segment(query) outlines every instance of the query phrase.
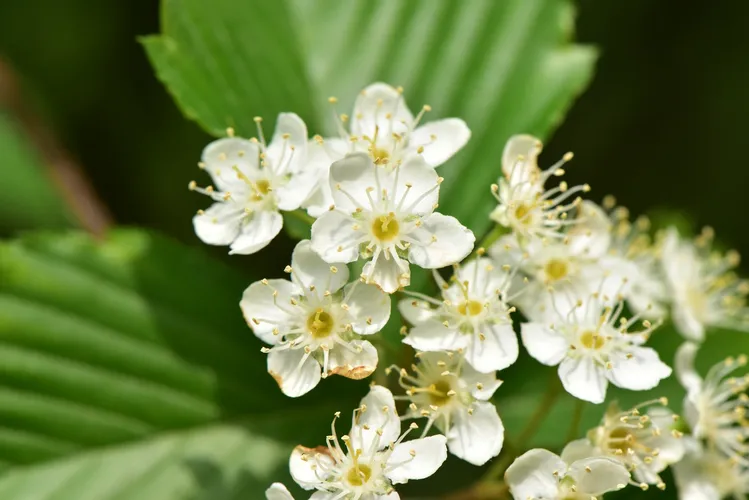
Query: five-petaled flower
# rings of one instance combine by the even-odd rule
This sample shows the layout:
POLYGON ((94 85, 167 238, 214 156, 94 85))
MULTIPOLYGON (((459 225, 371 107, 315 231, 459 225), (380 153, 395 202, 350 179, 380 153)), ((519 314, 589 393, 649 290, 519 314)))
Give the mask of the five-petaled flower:
POLYGON ((278 118, 275 133, 270 143, 266 145, 261 129, 258 124, 260 139, 247 140, 231 136, 211 142, 204 150, 200 167, 210 175, 215 185, 201 189, 194 180, 189 184, 190 189, 211 197, 216 202, 205 211, 200 210, 193 220, 195 232, 203 242, 213 245, 230 245, 230 254, 252 254, 265 247, 281 231, 283 220, 280 210, 287 211, 296 210, 314 189, 315 175, 305 167, 307 151, 307 130, 303 121, 294 113, 281 113, 278 118))
MULTIPOLYGON (((431 108, 425 105, 415 118, 405 103, 401 89, 382 83, 374 83, 362 90, 356 100, 352 116, 340 115, 338 125, 339 137, 322 139, 318 136, 310 146, 310 168, 319 174, 318 188, 304 204, 309 214, 316 217, 323 213, 335 202, 329 183, 330 165, 350 153, 359 152, 367 154, 377 164, 387 168, 394 167, 412 156, 419 155, 433 168, 444 163, 465 145, 471 136, 470 131, 462 119, 450 118, 420 124, 422 118, 431 108), (350 120, 350 131, 346 130, 346 125, 350 120)), ((330 98, 331 103, 336 103, 336 98, 330 98)))
POLYGON ((418 364, 413 367, 413 374, 409 374, 405 369, 399 369, 399 384, 405 389, 406 395, 397 397, 409 401, 409 409, 405 418, 428 418, 423 432, 424 436, 433 425, 447 437, 447 446, 451 453, 475 465, 482 465, 500 453, 504 439, 504 428, 495 406, 490 399, 501 383, 493 373, 480 373, 464 362, 463 358, 451 353, 423 352, 417 354, 418 364))
POLYGON ((438 435, 406 441, 405 436, 418 427, 413 423, 406 432, 401 434, 400 420, 396 412, 393 396, 386 388, 374 385, 353 414, 351 432, 338 438, 333 420, 331 435, 326 439, 327 447, 307 448, 297 445, 290 458, 290 472, 295 481, 306 490, 318 489, 317 498, 352 498, 370 500, 395 500, 399 498, 392 485, 415 479, 423 479, 434 474, 446 459, 447 451, 444 436, 438 435))
POLYGON ((257 336, 272 347, 263 349, 268 355, 268 370, 286 395, 294 397, 302 395, 314 388, 323 376, 338 374, 355 379, 361 379, 371 374, 377 366, 378 356, 376 350, 369 341, 360 339, 360 335, 368 335, 378 332, 388 321, 390 314, 389 296, 373 286, 356 281, 347 285, 349 272, 344 263, 327 264, 310 249, 309 240, 302 240, 294 249, 291 266, 287 267, 291 280, 274 279, 255 282, 244 292, 240 305, 246 320, 257 336))
POLYGON ((390 169, 376 165, 367 154, 356 153, 334 163, 331 167, 330 182, 336 207, 322 214, 312 225, 312 248, 327 262, 353 262, 361 257, 368 260, 363 269, 361 277, 366 283, 373 283, 386 292, 392 293, 410 283, 409 261, 424 268, 433 269, 457 263, 468 255, 473 247, 475 239, 473 233, 462 225, 453 217, 434 212, 437 207, 441 180, 433 169, 419 156, 413 156, 390 169))

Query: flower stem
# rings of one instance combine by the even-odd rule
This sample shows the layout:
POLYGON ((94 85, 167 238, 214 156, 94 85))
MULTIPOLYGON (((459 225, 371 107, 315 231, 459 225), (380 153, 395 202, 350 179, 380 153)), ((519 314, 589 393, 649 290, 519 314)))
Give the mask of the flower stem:
POLYGON ((506 469, 516 457, 517 453, 521 453, 525 448, 528 442, 536 433, 556 402, 561 392, 561 384, 556 372, 557 371, 553 371, 545 393, 542 400, 536 408, 533 414, 529 417, 528 422, 522 431, 517 441, 517 447, 492 465, 482 478, 480 482, 493 482, 502 476, 506 469))
POLYGON ((285 212, 288 215, 311 226, 315 221, 316 219, 310 216, 304 211, 301 209, 297 209, 297 210, 285 212))
POLYGON ((569 430, 567 435, 566 442, 569 442, 573 440, 577 439, 578 435, 579 427, 582 417, 583 412, 585 405, 584 400, 576 399, 574 411, 571 421, 569 430))

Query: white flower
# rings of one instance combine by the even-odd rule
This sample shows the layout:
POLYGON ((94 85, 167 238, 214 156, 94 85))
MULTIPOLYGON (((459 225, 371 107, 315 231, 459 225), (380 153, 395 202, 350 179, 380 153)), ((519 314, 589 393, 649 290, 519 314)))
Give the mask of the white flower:
POLYGON ((294 500, 293 497, 286 487, 281 483, 276 482, 271 485, 265 492, 266 500, 294 500))
POLYGON ((403 317, 415 326, 402 341, 421 351, 456 351, 464 353, 466 360, 478 371, 488 373, 506 368, 516 361, 518 354, 518 343, 510 317, 511 308, 507 304, 507 294, 513 275, 495 268, 489 258, 477 258, 457 268, 449 286, 436 272, 434 277, 440 285, 443 301, 412 293, 418 300, 403 299, 398 305, 403 317))
POLYGON ((700 445, 696 440, 685 438, 685 442, 688 451, 682 460, 672 466, 674 477, 678 491, 679 500, 718 500, 729 496, 736 499, 746 498, 749 493, 749 469, 744 465, 724 456, 718 452, 709 450, 700 445))
POLYGON ((568 464, 558 456, 544 449, 532 449, 517 458, 508 468, 505 473, 505 480, 515 500, 589 500, 608 492, 624 488, 629 480, 629 474, 624 466, 618 461, 604 457, 585 458, 568 464))
POLYGON ((474 234, 454 218, 434 212, 437 204, 441 179, 431 167, 419 156, 414 156, 390 169, 375 165, 369 156, 357 152, 331 165, 330 182, 336 204, 335 209, 326 212, 312 225, 312 247, 326 262, 354 262, 360 257, 371 260, 365 264, 361 277, 368 283, 374 283, 389 294, 410 283, 409 261, 427 269, 440 268, 460 261, 470 253, 475 240, 474 234))
MULTIPOLYGON (((342 158, 348 153, 361 152, 369 155, 376 164, 387 167, 392 167, 415 155, 420 155, 429 166, 436 167, 444 163, 466 144, 471 134, 464 121, 457 118, 448 118, 419 125, 424 113, 431 109, 426 105, 415 118, 406 106, 401 89, 382 83, 373 83, 360 92, 355 103, 349 131, 344 128, 349 119, 347 115, 340 115, 338 138, 315 139, 319 146, 315 158, 323 160, 315 163, 320 176, 319 187, 305 204, 310 215, 319 217, 334 201, 328 181, 330 163, 342 158)), ((337 101, 331 97, 332 104, 337 101)))
POLYGON ((398 500, 398 495, 392 486, 413 479, 423 479, 434 474, 446 459, 447 451, 444 436, 438 435, 404 442, 405 436, 418 426, 412 424, 406 432, 400 436, 400 420, 396 412, 393 396, 385 387, 373 386, 354 414, 350 433, 337 438, 334 418, 331 435, 326 439, 327 447, 307 448, 297 445, 290 458, 290 472, 295 481, 306 490, 318 489, 312 497, 317 500, 331 500, 335 498, 352 498, 364 500, 398 500))
POLYGON ((659 475, 666 467, 679 461, 684 456, 684 441, 680 432, 674 428, 679 417, 662 405, 667 404, 667 400, 663 399, 645 402, 627 411, 621 411, 616 402, 610 405, 600 425, 589 431, 587 437, 568 444, 561 457, 568 463, 583 457, 606 456, 617 459, 626 465, 636 481, 631 483, 646 489, 650 483, 661 489, 666 487, 659 475), (640 411, 646 407, 650 407, 644 415, 640 411))
POLYGON ((199 211, 193 220, 195 232, 203 242, 213 245, 230 245, 230 254, 251 254, 265 247, 281 231, 283 220, 279 210, 288 211, 298 209, 302 201, 308 197, 314 185, 314 172, 305 169, 307 145, 307 130, 303 121, 294 113, 283 113, 279 115, 273 139, 267 147, 260 128, 260 141, 235 138, 230 130, 230 137, 214 141, 204 149, 200 166, 208 172, 215 185, 204 188, 197 187, 195 180, 190 183, 190 189, 211 197, 216 202, 205 211, 199 211))
POLYGON ((713 230, 707 227, 693 243, 681 239, 675 229, 672 228, 666 232, 661 251, 663 265, 672 298, 672 317, 681 334, 690 340, 703 341, 706 328, 713 326, 724 326, 745 330, 749 330, 749 312, 745 301, 749 286, 747 282, 739 279, 732 270, 739 264, 739 254, 733 250, 724 256, 711 250, 713 230))
POLYGON ((745 466, 749 466, 749 446, 744 442, 749 436, 749 421, 746 416, 749 405, 749 398, 745 392, 749 385, 749 375, 738 377, 727 377, 730 373, 747 365, 747 358, 744 354, 736 358, 729 358, 715 365, 709 371, 703 380, 694 368, 694 362, 698 347, 693 342, 686 342, 679 347, 676 356, 676 375, 687 391, 684 402, 684 417, 691 428, 693 437, 704 441, 708 450, 713 450, 745 466))
POLYGON ((651 348, 641 347, 655 327, 648 320, 642 321, 643 329, 632 332, 628 330, 638 323, 640 316, 636 315, 628 319, 620 318, 623 306, 623 301, 613 302, 606 297, 596 293, 586 300, 578 302, 571 310, 557 313, 557 321, 551 324, 535 322, 521 324, 521 338, 530 355, 542 363, 550 366, 559 365, 559 375, 565 390, 577 398, 596 403, 604 402, 608 382, 628 390, 645 390, 654 388, 661 380, 671 374, 671 369, 660 360, 656 351, 651 348))
POLYGON ((500 453, 504 439, 504 428, 495 406, 489 400, 501 383, 493 372, 485 374, 479 373, 463 362, 463 358, 449 353, 417 353, 418 365, 413 367, 414 374, 410 376, 405 369, 400 369, 399 383, 406 391, 406 395, 400 398, 410 400, 408 418, 428 418, 424 434, 434 425, 447 437, 447 445, 451 453, 475 465, 482 465, 500 453))
POLYGON ((650 222, 646 217, 640 216, 633 222, 629 220, 629 210, 622 206, 616 206, 616 200, 611 196, 607 196, 603 202, 603 207, 608 211, 613 224, 611 231, 611 240, 608 255, 622 259, 629 265, 626 269, 628 285, 623 292, 628 303, 635 312, 641 313, 650 319, 660 319, 665 317, 667 313, 665 305, 668 300, 668 292, 660 262, 660 250, 658 246, 653 244, 652 239, 648 233, 650 222))
POLYGON ((554 305, 562 311, 567 311, 581 298, 597 292, 611 296, 618 295, 629 296, 629 275, 634 273, 634 266, 626 259, 610 254, 612 224, 605 212, 593 202, 583 201, 577 205, 576 223, 566 228, 559 238, 527 238, 523 244, 517 234, 506 235, 498 240, 489 250, 491 256, 499 264, 519 267, 528 281, 528 285, 523 284, 523 294, 516 289, 512 293, 518 297, 513 301, 525 316, 535 321, 544 321, 550 318, 555 318, 554 305), (551 289, 555 292, 553 297, 547 292, 551 289))
POLYGON ((337 374, 354 379, 361 379, 371 374, 376 367, 378 359, 377 352, 370 342, 360 339, 359 335, 368 335, 378 332, 387 323, 390 313, 389 296, 373 286, 355 282, 346 285, 349 274, 346 264, 340 263, 331 265, 324 262, 310 248, 309 240, 302 240, 294 249, 291 266, 286 268, 291 274, 291 281, 277 279, 257 281, 245 290, 240 305, 245 319, 259 338, 274 347, 262 349, 268 354, 268 371, 274 377, 285 394, 292 397, 300 396, 314 388, 322 377, 337 374))
POLYGON ((491 186, 493 193, 499 204, 490 215, 491 219, 501 225, 512 229, 522 241, 528 238, 562 238, 560 230, 576 223, 575 219, 568 218, 568 211, 575 208, 581 201, 580 197, 571 198, 578 193, 590 191, 590 187, 586 184, 569 188, 566 182, 562 181, 557 187, 546 191, 544 185, 550 177, 564 175, 562 165, 573 157, 569 152, 562 159, 547 170, 540 170, 537 164, 537 158, 542 148, 542 143, 537 138, 527 135, 517 135, 510 138, 505 147, 502 158, 502 175, 497 183, 491 186))

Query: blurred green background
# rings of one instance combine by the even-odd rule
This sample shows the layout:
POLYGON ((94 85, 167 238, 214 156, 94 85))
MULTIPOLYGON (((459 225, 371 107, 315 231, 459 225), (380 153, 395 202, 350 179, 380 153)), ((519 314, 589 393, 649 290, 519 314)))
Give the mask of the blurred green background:
MULTIPOLYGON (((228 262, 232 268, 216 268, 212 262, 185 255, 170 243, 129 232, 118 233, 108 245, 95 248, 80 238, 33 238, 0 254, 0 278, 13 277, 6 296, 0 293, 0 330, 6 343, 34 344, 35 349, 157 378, 169 375, 158 371, 157 354, 183 364, 175 377, 204 399, 186 414, 173 408, 148 408, 157 398, 131 412, 152 426, 134 431, 132 435, 151 438, 156 433, 251 415, 250 437, 226 428, 202 442, 206 448, 220 448, 223 440, 248 444, 250 452, 262 454, 266 445, 278 465, 289 449, 252 437, 252 431, 298 442, 299 424, 293 432, 268 433, 269 422, 257 420, 258 404, 285 405, 264 369, 235 303, 240 291, 259 273, 283 269, 294 241, 284 235, 254 258, 227 258, 226 248, 206 248, 192 233, 191 215, 207 201, 186 188, 192 178, 205 182, 195 165, 210 137, 195 123, 184 118, 154 72, 137 37, 160 32, 158 1, 134 0, 116 2, 29 0, 0 3, 0 236, 9 237, 31 229, 76 226, 74 211, 57 193, 55 176, 77 164, 117 224, 153 228, 228 262), (18 297, 53 305, 100 323, 92 332, 71 325, 68 344, 53 335, 66 333, 64 320, 53 317, 45 325, 62 325, 60 331, 38 327, 33 313, 21 328, 18 310, 1 314, 18 297), (152 335, 158 347, 143 366, 135 365, 105 337, 111 327, 134 337, 152 335), (110 295, 109 282, 88 281, 90 273, 115 281, 125 292, 110 295), (185 323, 196 323, 195 331, 182 338, 185 323), (215 335, 224 345, 211 352, 215 335), (3 256, 13 274, 3 274, 3 256), (204 302, 199 294, 208 290, 211 296, 204 302), (259 378, 252 378, 250 368, 260 370, 259 378)), ((548 166, 571 149, 576 157, 567 170, 570 183, 591 183, 593 200, 610 193, 636 213, 660 213, 698 225, 712 224, 722 242, 749 254, 749 237, 743 218, 749 175, 744 158, 744 121, 749 112, 749 34, 746 30, 749 3, 734 1, 708 7, 650 0, 611 2, 584 0, 577 3, 576 42, 596 46, 600 52, 593 80, 548 142, 541 163, 548 166)), ((43 461, 94 445, 128 442, 132 436, 109 430, 98 435, 81 429, 72 448, 36 447, 9 435, 6 428, 29 423, 15 399, 4 400, 6 386, 58 396, 54 371, 37 376, 37 364, 21 364, 0 373, 0 443, 5 448, 0 467, 43 461)), ((550 373, 526 356, 501 377, 517 381, 500 389, 498 404, 509 431, 523 425, 550 373)), ((200 499, 245 498, 242 474, 232 487, 214 463, 187 463, 197 483, 207 484, 200 499)), ((435 494, 467 484, 481 471, 452 459, 447 463, 457 475, 446 474, 430 483, 429 490, 435 494)), ((572 402, 569 396, 559 405, 538 438, 538 444, 560 441, 555 423, 570 418, 572 402)), ((322 439, 337 393, 319 392, 329 396, 323 412, 303 424, 305 431, 322 439)), ((670 360, 679 338, 665 327, 665 334, 653 337, 664 359, 670 360)), ((350 399, 364 386, 337 380, 329 383, 350 399)), ((256 479, 246 481, 256 497, 266 478, 248 464, 256 479)), ((30 430, 69 432, 62 424, 45 426, 31 421, 30 430)), ((595 422, 602 408, 587 408, 585 422, 595 422)), ((85 399, 86 394, 62 393, 62 400, 85 399)), ((675 380, 668 380, 663 391, 678 394, 675 380)), ((103 379, 95 396, 112 391, 103 379)), ((119 401, 104 400, 103 407, 117 407, 119 401)), ((412 110, 422 102, 409 100, 412 110)), ((7 346, 0 341, 0 358, 7 346)), ((138 456, 126 464, 141 463, 138 456)))
MULTIPOLYGON (((545 160, 548 165, 570 149, 577 155, 568 172, 572 180, 591 183, 594 198, 611 193, 637 213, 664 207, 680 211, 699 224, 713 224, 720 238, 741 250, 749 250, 749 232, 744 230, 745 196, 749 181, 743 148, 749 105, 749 38, 744 25, 749 16, 749 3, 737 1, 723 2, 717 7, 680 6, 668 1, 637 0, 626 2, 579 1, 576 40, 597 45, 602 52, 592 84, 577 102, 546 148, 545 160)), ((198 175, 194 165, 209 138, 193 123, 184 119, 156 77, 135 37, 159 32, 158 3, 152 0, 113 2, 31 0, 24 2, 3 2, 0 6, 0 53, 19 76, 24 97, 50 128, 66 150, 80 164, 118 223, 154 227, 196 246, 189 215, 206 203, 201 197, 186 191, 187 182, 198 175)), ((25 217, 3 218, 1 227, 5 235, 32 225, 25 217)))

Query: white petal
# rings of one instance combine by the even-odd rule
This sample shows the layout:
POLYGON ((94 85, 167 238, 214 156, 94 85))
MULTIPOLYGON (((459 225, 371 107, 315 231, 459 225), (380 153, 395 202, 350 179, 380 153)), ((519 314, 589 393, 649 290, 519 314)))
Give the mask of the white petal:
POLYGON ((607 383, 606 378, 602 372, 604 369, 595 365, 592 359, 586 356, 576 358, 565 358, 559 366, 558 372, 564 388, 567 392, 576 397, 583 400, 598 404, 603 402, 605 398, 607 383))
POLYGON ((245 290, 239 305, 245 320, 258 338, 269 344, 277 344, 279 336, 272 334, 274 328, 279 328, 279 335, 283 335, 287 330, 297 324, 298 319, 287 311, 293 309, 290 305, 284 309, 279 308, 275 304, 289 304, 291 299, 299 294, 300 290, 290 281, 279 279, 267 280, 267 285, 259 281, 252 284, 245 290), (274 301, 274 291, 278 293, 274 301))
POLYGON ((569 348, 569 344, 563 335, 550 329, 547 325, 539 323, 523 323, 521 326, 521 337, 523 344, 533 358, 546 365, 551 366, 558 364, 564 359, 569 348))
POLYGON ((274 188, 274 192, 277 200, 278 209, 286 211, 292 211, 298 209, 310 196, 317 186, 318 178, 317 173, 305 170, 292 174, 290 178, 286 183, 274 188))
POLYGON ((374 284, 387 293, 394 293, 399 289, 408 285, 410 281, 410 275, 408 262, 398 257, 393 257, 392 253, 388 253, 384 251, 378 254, 376 259, 371 260, 365 264, 362 271, 362 275, 368 283, 374 284))
POLYGON ((351 125, 353 134, 358 136, 365 135, 374 138, 376 128, 378 128, 378 135, 389 135, 394 133, 405 133, 413 121, 413 116, 407 106, 401 92, 389 85, 380 82, 369 85, 361 92, 355 102, 351 125))
POLYGON ((425 269, 432 269, 444 267, 461 261, 470 253, 473 248, 475 240, 473 233, 453 217, 438 213, 434 213, 423 219, 423 223, 420 228, 413 232, 412 236, 419 241, 419 245, 415 243, 410 247, 409 260, 425 269))
POLYGON ((343 296, 347 297, 346 302, 349 308, 348 313, 353 318, 352 325, 355 332, 362 335, 367 335, 375 333, 381 330, 388 321, 390 317, 391 303, 390 296, 375 286, 356 281, 346 286, 343 296))
POLYGON ((495 298, 497 294, 497 290, 501 290, 506 285, 507 279, 506 273, 501 270, 492 259, 484 257, 479 257, 459 266, 456 274, 459 282, 468 282, 468 295, 477 299, 491 299, 495 298))
POLYGON ((467 360, 476 370, 486 373, 501 370, 513 364, 517 360, 519 348, 516 335, 511 324, 485 324, 480 332, 485 336, 483 341, 479 336, 479 332, 473 335, 473 340, 468 347, 465 354, 467 360))
POLYGON ((562 451, 561 456, 562 460, 567 464, 571 464, 576 461, 581 459, 593 457, 601 455, 599 452, 591 443, 587 438, 584 438, 572 441, 567 444, 562 451))
POLYGON ((411 299, 404 299, 398 302, 398 308, 401 315, 404 320, 413 325, 417 325, 435 316, 435 310, 431 308, 429 302, 411 299))
POLYGON ((238 138, 223 138, 212 142, 206 146, 202 153, 202 161, 205 169, 212 178, 216 188, 220 191, 242 191, 246 189, 245 181, 238 177, 235 168, 248 178, 255 180, 260 174, 258 163, 260 150, 257 144, 249 140, 238 138))
POLYGON ((653 425, 663 429, 662 433, 649 439, 648 446, 659 450, 658 455, 651 464, 649 468, 655 472, 660 472, 669 465, 678 462, 684 456, 685 450, 684 439, 674 437, 669 431, 672 427, 674 423, 674 413, 667 408, 660 407, 656 407, 649 410, 647 413, 650 418, 653 425))
POLYGON ((214 245, 229 245, 237 238, 240 228, 240 224, 244 215, 244 210, 242 206, 232 203, 217 202, 212 205, 202 213, 193 217, 193 224, 195 232, 199 239, 207 244, 214 245))
POLYGON ((325 447, 312 448, 308 448, 301 446, 296 446, 291 455, 289 461, 289 466, 290 474, 297 484, 306 490, 314 490, 316 485, 320 485, 322 482, 318 476, 321 469, 312 467, 319 463, 328 467, 332 466, 334 463, 333 459, 329 456, 325 447))
POLYGON ((354 222, 347 214, 337 211, 328 211, 321 215, 313 224, 311 230, 311 247, 325 262, 351 262, 357 260, 359 255, 359 243, 362 233, 354 229, 354 222))
POLYGON ((507 469, 505 473, 505 480, 508 485, 513 496, 517 500, 526 500, 532 498, 557 499, 559 490, 557 475, 563 475, 567 468, 566 464, 556 455, 544 449, 532 449, 517 458, 507 469))
POLYGON ((695 369, 694 363, 698 348, 697 344, 690 342, 683 342, 677 350, 675 357, 675 368, 677 377, 682 386, 690 393, 699 392, 702 387, 703 381, 701 377, 695 369))
POLYGON ((702 342, 705 337, 705 327, 697 318, 693 311, 685 304, 678 302, 674 302, 672 309, 673 320, 678 330, 685 338, 698 342, 702 342))
POLYGON ((647 390, 656 387, 661 380, 669 376, 673 370, 660 360, 656 351, 650 348, 632 346, 627 353, 632 357, 627 357, 621 352, 611 358, 612 368, 606 371, 607 378, 614 384, 619 387, 631 390, 647 390))
POLYGON ((293 113, 280 113, 278 116, 273 137, 266 150, 266 158, 276 175, 299 172, 306 163, 308 137, 306 125, 300 117, 293 113))
POLYGON ((357 445, 368 451, 372 442, 377 440, 379 444, 374 448, 381 449, 397 440, 400 434, 401 423, 396 411, 395 401, 392 394, 386 387, 375 385, 370 388, 369 392, 362 400, 360 404, 366 406, 366 411, 361 413, 358 432, 351 432, 352 440, 358 440, 361 429, 362 443, 357 445), (381 430, 382 436, 376 433, 381 430))
POLYGON ((396 445, 388 460, 385 475, 395 484, 404 483, 411 479, 423 479, 435 473, 446 459, 447 455, 446 438, 440 434, 429 437, 402 442, 396 445))
POLYGON ((315 140, 308 141, 307 165, 302 170, 316 173, 317 179, 314 184, 314 189, 302 204, 310 216, 318 217, 330 208, 334 203, 329 183, 330 167, 332 163, 341 159, 346 155, 350 147, 350 141, 337 138, 325 138, 322 145, 315 140))
POLYGON ((406 158, 393 174, 386 179, 381 177, 382 188, 387 189, 391 200, 395 201, 405 213, 424 215, 432 213, 439 198, 438 176, 433 167, 428 164, 420 156, 416 155, 406 158))
POLYGON ((476 402, 472 404, 473 411, 470 415, 465 407, 451 413, 452 420, 450 429, 447 433, 448 447, 450 452, 460 458, 474 465, 480 466, 499 454, 502 448, 504 437, 504 428, 495 406, 489 402, 476 402))
POLYGON ((415 129, 409 139, 409 147, 425 146, 422 156, 429 165, 436 167, 444 163, 458 151, 463 148, 470 138, 471 134, 470 130, 463 120, 456 118, 448 118, 427 123, 415 129))
POLYGON ((530 135, 515 135, 510 138, 505 146, 502 157, 502 170, 510 185, 517 186, 526 185, 528 190, 534 190, 533 184, 537 184, 537 179, 540 173, 537 164, 537 158, 542 149, 542 144, 540 140, 530 135))
POLYGON ((445 327, 437 318, 432 318, 423 323, 411 328, 407 336, 402 339, 403 343, 410 345, 416 349, 422 351, 430 352, 441 351, 453 351, 466 348, 470 339, 470 337, 451 327, 445 327))
POLYGON ((348 282, 349 272, 347 265, 342 262, 326 263, 318 254, 312 250, 311 245, 309 240, 302 240, 296 245, 292 254, 292 259, 291 263, 292 271, 292 279, 307 291, 312 285, 321 293, 327 291, 334 293, 342 287, 348 282), (336 272, 331 271, 331 267, 335 267, 336 272))
POLYGON ((611 233, 612 223, 603 209, 593 202, 586 200, 581 203, 579 210, 579 216, 583 221, 573 226, 567 234, 571 252, 575 255, 592 258, 596 258, 604 255, 608 251, 611 240, 611 233))
POLYGON ((601 457, 593 457, 579 460, 571 464, 567 475, 574 479, 579 493, 591 496, 598 496, 606 492, 618 490, 626 486, 630 477, 630 475, 625 466, 620 462, 611 458, 601 457))
POLYGON ((294 500, 293 497, 286 487, 281 483, 274 483, 265 491, 266 500, 294 500))
POLYGON ((478 371, 467 364, 463 366, 460 378, 462 382, 464 382, 474 398, 485 401, 489 400, 500 386, 503 382, 496 378, 496 373, 492 372, 488 373, 483 373, 478 371))
POLYGON ((298 397, 310 391, 319 383, 321 376, 321 368, 317 361, 310 356, 305 357, 304 349, 290 349, 286 350, 272 350, 268 355, 268 371, 278 384, 284 394, 290 397, 298 397))
POLYGON ((386 495, 373 495, 373 500, 400 500, 400 496, 399 495, 396 491, 392 491, 392 492, 386 495))
POLYGON ((308 500, 334 500, 339 493, 335 492, 324 491, 318 490, 311 495, 308 500))
POLYGON ((347 213, 352 213, 358 208, 369 208, 367 189, 376 189, 378 185, 385 186, 391 185, 387 181, 389 174, 383 169, 378 170, 368 155, 364 153, 353 153, 333 163, 330 168, 329 184, 336 208, 347 213))
POLYGON ((240 230, 240 234, 230 247, 230 254, 241 254, 245 255, 255 253, 269 244, 281 230, 283 223, 283 218, 279 212, 271 211, 261 211, 252 215, 249 221, 242 226, 240 230))
POLYGON ((367 377, 376 369, 378 361, 378 355, 377 351, 369 341, 353 340, 348 343, 350 350, 340 345, 336 345, 329 353, 329 362, 327 375, 340 375, 350 379, 359 380, 367 377))

